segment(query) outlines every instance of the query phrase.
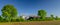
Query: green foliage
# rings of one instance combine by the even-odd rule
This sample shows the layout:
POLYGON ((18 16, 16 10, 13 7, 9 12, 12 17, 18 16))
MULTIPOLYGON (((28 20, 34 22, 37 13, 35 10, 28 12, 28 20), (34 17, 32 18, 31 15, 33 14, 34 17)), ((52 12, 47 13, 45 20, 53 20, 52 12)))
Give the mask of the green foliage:
POLYGON ((38 16, 40 16, 45 17, 47 13, 45 10, 38 10, 38 16))
POLYGON ((17 12, 16 8, 12 5, 6 5, 1 9, 2 13, 2 17, 3 15, 4 19, 2 19, 10 22, 11 21, 11 17, 16 17, 17 16, 17 12))
POLYGON ((46 16, 47 12, 44 10, 39 10, 38 12, 38 16, 41 16, 41 19, 44 20, 46 16))
POLYGON ((4 20, 3 19, 0 15, 0 22, 4 20))
POLYGON ((36 21, 36 18, 34 18, 30 20, 36 21))
POLYGON ((53 21, 54 19, 54 15, 51 15, 50 19, 51 18, 53 21))
POLYGON ((16 19, 16 22, 20 22, 20 19, 16 19))
POLYGON ((39 21, 39 18, 35 18, 36 21, 39 21))
POLYGON ((26 21, 21 17, 18 19, 21 21, 26 21))
POLYGON ((46 21, 50 21, 53 20, 52 17, 48 17, 47 19, 46 17, 46 21))
POLYGON ((16 22, 16 19, 11 19, 11 22, 16 22))
POLYGON ((52 18, 54 18, 54 15, 51 15, 52 18))
POLYGON ((55 19, 54 16, 55 15, 49 15, 52 17, 48 17, 47 16, 46 21, 51 21, 55 19))
POLYGON ((58 20, 59 19, 57 15, 55 19, 56 20, 58 20))
POLYGON ((47 16, 46 21, 50 21, 55 20, 54 15, 49 15, 52 17, 48 17, 47 16))
POLYGON ((8 22, 8 20, 7 19, 3 19, 3 22, 8 22))
POLYGON ((2 8, 1 12, 2 10, 2 16, 5 17, 13 17, 17 16, 17 12, 16 8, 12 5, 6 5, 2 8))

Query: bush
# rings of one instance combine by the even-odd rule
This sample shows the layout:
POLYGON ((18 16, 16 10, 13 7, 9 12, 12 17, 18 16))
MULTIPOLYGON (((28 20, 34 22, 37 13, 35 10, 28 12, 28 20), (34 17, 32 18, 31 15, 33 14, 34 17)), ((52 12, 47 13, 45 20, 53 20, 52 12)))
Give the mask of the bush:
POLYGON ((50 21, 55 20, 51 17, 47 18, 46 17, 46 21, 50 21))
POLYGON ((11 22, 16 22, 16 19, 11 19, 11 22))
POLYGON ((16 22, 20 22, 20 19, 16 19, 16 22))
POLYGON ((25 21, 23 18, 18 19, 22 22, 25 21))
POLYGON ((0 23, 3 19, 0 15, 0 23))

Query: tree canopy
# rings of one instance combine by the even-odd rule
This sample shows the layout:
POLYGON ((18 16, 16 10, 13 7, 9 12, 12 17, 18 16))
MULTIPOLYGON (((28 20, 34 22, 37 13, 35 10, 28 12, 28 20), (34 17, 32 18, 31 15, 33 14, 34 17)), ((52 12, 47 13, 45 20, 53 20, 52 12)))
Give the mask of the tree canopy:
POLYGON ((17 9, 12 5, 6 5, 1 9, 2 13, 2 16, 5 17, 16 17, 17 15, 17 9))
POLYGON ((38 16, 42 16, 41 17, 43 20, 46 16, 47 12, 44 10, 38 10, 38 16))
POLYGON ((38 16, 46 16, 47 12, 44 10, 38 10, 38 16))

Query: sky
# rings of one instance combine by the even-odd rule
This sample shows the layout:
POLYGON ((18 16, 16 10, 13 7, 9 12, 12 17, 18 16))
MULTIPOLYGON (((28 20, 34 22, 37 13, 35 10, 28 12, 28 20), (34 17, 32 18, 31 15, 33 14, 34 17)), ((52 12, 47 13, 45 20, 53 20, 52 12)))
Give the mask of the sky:
POLYGON ((50 16, 52 14, 55 16, 60 16, 60 0, 0 0, 0 16, 2 14, 1 10, 4 6, 5 5, 10 4, 15 5, 13 6, 17 9, 19 17, 21 15, 37 15, 38 14, 38 10, 42 10, 40 9, 46 10, 47 14, 47 16, 50 16))

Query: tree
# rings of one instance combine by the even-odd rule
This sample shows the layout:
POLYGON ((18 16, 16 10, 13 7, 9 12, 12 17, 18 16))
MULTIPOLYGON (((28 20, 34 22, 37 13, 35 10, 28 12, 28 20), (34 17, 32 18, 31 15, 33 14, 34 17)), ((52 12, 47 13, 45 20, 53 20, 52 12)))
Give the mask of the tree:
POLYGON ((54 15, 51 15, 52 18, 54 18, 54 15))
POLYGON ((55 20, 58 20, 58 16, 56 16, 55 20))
POLYGON ((47 12, 44 10, 38 10, 38 16, 42 16, 39 18, 44 19, 45 19, 47 12))
POLYGON ((0 15, 0 22, 4 20, 3 19, 0 15))
POLYGON ((51 14, 51 18, 50 16, 51 20, 54 20, 54 15, 51 14))
POLYGON ((2 15, 4 18, 5 19, 9 21, 11 20, 11 17, 16 17, 17 16, 17 12, 16 8, 12 5, 6 5, 0 10, 2 11, 2 15))
POLYGON ((16 8, 12 5, 6 5, 1 9, 2 12, 2 16, 5 17, 16 17, 17 16, 17 12, 16 8))

